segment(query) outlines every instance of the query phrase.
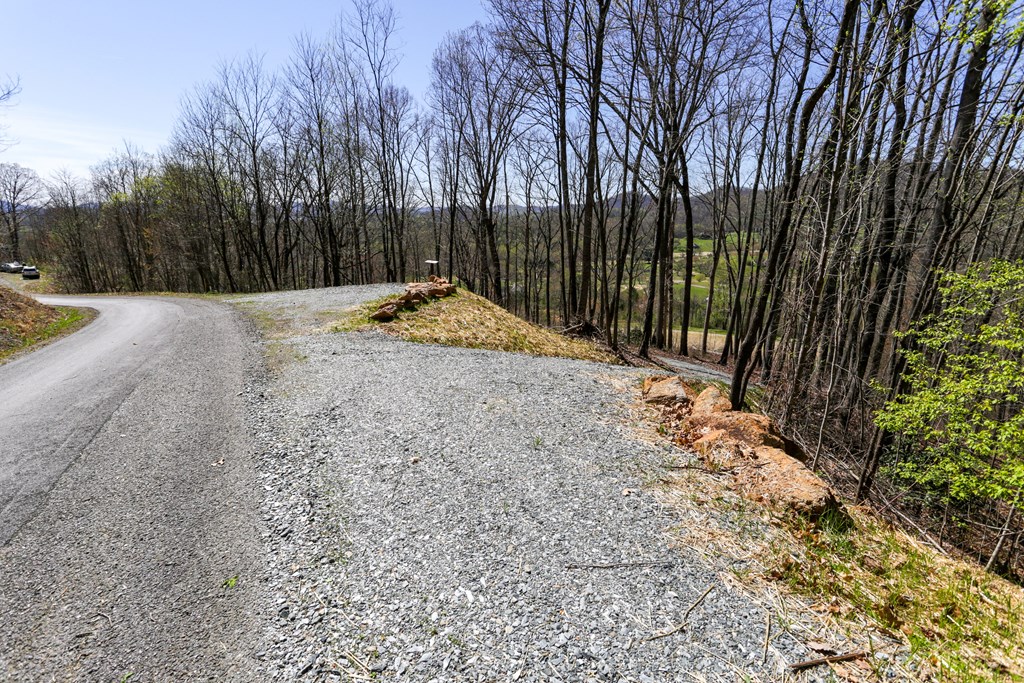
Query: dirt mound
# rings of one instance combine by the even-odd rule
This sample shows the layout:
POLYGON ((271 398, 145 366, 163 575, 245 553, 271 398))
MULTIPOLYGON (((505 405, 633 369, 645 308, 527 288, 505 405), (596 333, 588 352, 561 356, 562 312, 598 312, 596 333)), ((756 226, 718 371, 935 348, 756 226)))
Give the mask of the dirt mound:
POLYGON ((0 285, 0 359, 28 344, 44 330, 60 318, 59 311, 0 285))
MULTIPOLYGON (((572 358, 614 364, 622 364, 616 356, 589 340, 569 337, 531 323, 482 297, 461 288, 449 295, 439 298, 430 298, 421 305, 414 304, 409 309, 394 297, 373 302, 331 327, 333 331, 346 332, 370 329, 392 335, 408 341, 458 347, 521 353, 540 356, 572 358), (374 317, 374 313, 386 305, 394 306, 395 317, 385 322, 374 317)), ((455 287, 441 281, 440 286, 455 287)))

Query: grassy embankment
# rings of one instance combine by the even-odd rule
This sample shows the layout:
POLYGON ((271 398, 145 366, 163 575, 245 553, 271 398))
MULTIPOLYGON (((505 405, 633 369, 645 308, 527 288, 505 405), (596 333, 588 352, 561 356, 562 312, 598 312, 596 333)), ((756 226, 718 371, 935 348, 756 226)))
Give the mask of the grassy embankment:
MULTIPOLYGON (((976 562, 947 555, 916 534, 893 526, 869 508, 849 505, 846 515, 828 515, 817 525, 777 515, 737 494, 724 471, 684 462, 685 452, 671 457, 666 470, 655 474, 651 491, 687 521, 673 529, 680 543, 705 555, 710 563, 726 567, 727 580, 738 582, 754 595, 772 602, 780 620, 765 625, 766 637, 786 631, 811 634, 814 641, 835 647, 839 654, 857 654, 852 660, 829 664, 837 680, 866 681, 886 679, 967 682, 1024 681, 1024 589, 982 569, 976 562)), ((655 431, 663 437, 672 433, 656 418, 655 431)))
POLYGON ((654 483, 652 490, 663 503, 677 510, 681 521, 671 531, 681 545, 694 549, 712 565, 721 567, 724 581, 742 587, 758 600, 769 603, 776 618, 764 624, 766 643, 788 631, 822 655, 851 654, 849 661, 818 665, 831 668, 836 681, 914 680, 966 683, 1024 681, 1024 592, 1020 587, 984 571, 976 563, 948 557, 912 534, 890 525, 868 508, 848 507, 848 517, 835 516, 816 527, 803 521, 781 519, 730 489, 721 472, 704 472, 689 465, 674 465, 654 483))
POLYGON ((586 340, 571 338, 532 324, 481 297, 460 288, 454 295, 419 305, 415 310, 401 312, 397 318, 389 322, 372 321, 369 317, 383 301, 394 297, 368 302, 331 327, 333 331, 356 331, 375 329, 411 342, 436 344, 459 347, 523 353, 540 356, 563 357, 618 364, 618 357, 586 340))
POLYGON ((840 618, 869 621, 875 628, 900 638, 906 647, 905 667, 926 678, 943 681, 1024 681, 1024 590, 990 573, 973 563, 947 557, 934 548, 883 521, 867 510, 854 509, 849 522, 824 526, 820 531, 797 528, 793 534, 802 547, 802 553, 777 553, 770 564, 771 576, 785 584, 796 593, 830 601, 825 609, 840 618))
POLYGON ((14 355, 34 345, 47 342, 76 330, 91 319, 91 312, 84 309, 46 306, 32 299, 0 285, 0 363, 4 362, 14 355))

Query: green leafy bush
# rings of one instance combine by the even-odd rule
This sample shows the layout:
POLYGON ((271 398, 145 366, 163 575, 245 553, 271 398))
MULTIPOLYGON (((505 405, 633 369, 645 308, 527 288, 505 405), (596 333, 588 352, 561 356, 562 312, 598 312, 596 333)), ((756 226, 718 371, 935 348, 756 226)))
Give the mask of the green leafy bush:
POLYGON ((974 265, 964 274, 944 273, 941 278, 942 310, 922 320, 904 335, 911 341, 905 353, 905 390, 875 415, 879 427, 900 436, 904 454, 893 468, 896 475, 922 485, 950 500, 991 499, 1022 509, 1024 482, 1024 262, 991 261, 974 265))

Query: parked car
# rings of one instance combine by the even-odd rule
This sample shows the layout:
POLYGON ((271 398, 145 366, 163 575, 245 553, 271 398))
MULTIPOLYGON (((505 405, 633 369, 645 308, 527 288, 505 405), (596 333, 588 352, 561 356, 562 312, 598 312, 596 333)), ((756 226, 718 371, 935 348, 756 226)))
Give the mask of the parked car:
POLYGON ((0 264, 0 272, 15 273, 19 273, 23 271, 23 266, 20 262, 15 261, 11 262, 0 264))
POLYGON ((32 266, 24 266, 21 271, 22 279, 40 279, 40 272, 36 267, 32 266))

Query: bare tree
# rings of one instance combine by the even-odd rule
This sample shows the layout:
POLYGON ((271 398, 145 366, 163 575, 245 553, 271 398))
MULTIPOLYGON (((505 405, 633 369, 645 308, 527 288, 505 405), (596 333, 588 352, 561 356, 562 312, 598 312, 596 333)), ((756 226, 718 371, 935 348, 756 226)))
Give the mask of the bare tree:
POLYGON ((21 230, 28 213, 38 210, 44 193, 44 188, 37 174, 32 170, 16 164, 4 163, 0 165, 0 219, 3 223, 8 241, 6 250, 12 259, 20 261, 22 257, 21 230))
POLYGON ((496 49, 492 32, 480 23, 447 37, 435 54, 432 83, 440 114, 449 127, 456 128, 456 150, 467 190, 464 195, 476 216, 476 237, 481 264, 486 277, 490 296, 500 303, 504 302, 501 262, 498 249, 498 231, 494 209, 499 183, 507 156, 517 134, 517 121, 524 107, 525 91, 512 62, 505 53, 496 49))
MULTIPOLYGON (((10 105, 12 100, 20 91, 20 82, 16 79, 7 78, 0 82, 0 111, 6 106, 10 105)), ((5 134, 6 126, 0 123, 0 152, 6 150, 10 144, 5 134)))

